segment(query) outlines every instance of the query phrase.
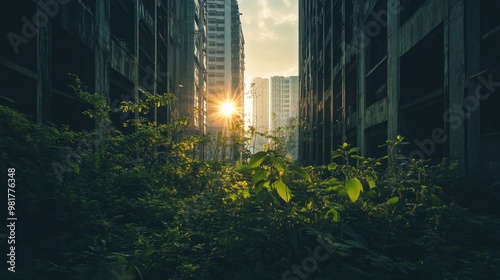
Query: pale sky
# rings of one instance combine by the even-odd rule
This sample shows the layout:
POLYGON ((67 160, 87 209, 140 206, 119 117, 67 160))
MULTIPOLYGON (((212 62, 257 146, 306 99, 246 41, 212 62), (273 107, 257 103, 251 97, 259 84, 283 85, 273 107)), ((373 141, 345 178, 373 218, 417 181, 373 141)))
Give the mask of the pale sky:
POLYGON ((252 78, 259 77, 268 78, 275 75, 284 76, 294 76, 298 75, 298 0, 238 0, 245 42, 245 88, 248 92, 252 78))

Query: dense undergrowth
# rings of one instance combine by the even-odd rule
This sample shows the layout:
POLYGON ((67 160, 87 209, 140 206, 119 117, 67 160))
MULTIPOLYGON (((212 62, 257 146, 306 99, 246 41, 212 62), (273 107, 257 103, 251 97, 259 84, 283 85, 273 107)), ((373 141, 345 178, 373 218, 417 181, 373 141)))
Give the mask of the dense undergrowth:
MULTIPOLYGON (((30 123, 22 114, 0 106, 0 170, 16 169, 16 209, 19 219, 16 230, 16 273, 1 271, 2 279, 319 279, 500 279, 500 221, 494 217, 474 214, 454 202, 450 194, 460 180, 453 163, 445 162, 433 165, 406 159, 397 153, 399 145, 405 145, 403 137, 387 141, 388 155, 380 160, 358 156, 358 149, 345 144, 332 153, 335 162, 327 166, 299 167, 280 153, 273 151, 259 152, 244 162, 198 161, 192 158, 194 144, 202 139, 181 136, 186 120, 180 119, 165 126, 139 120, 134 133, 123 135, 108 124, 109 109, 100 97, 80 92, 80 96, 95 106, 89 113, 102 129, 86 133, 72 131, 66 127, 30 123)), ((142 104, 123 104, 126 111, 154 104, 163 105, 171 97, 150 97, 142 104)), ((7 251, 6 242, 1 242, 2 253, 7 251)))

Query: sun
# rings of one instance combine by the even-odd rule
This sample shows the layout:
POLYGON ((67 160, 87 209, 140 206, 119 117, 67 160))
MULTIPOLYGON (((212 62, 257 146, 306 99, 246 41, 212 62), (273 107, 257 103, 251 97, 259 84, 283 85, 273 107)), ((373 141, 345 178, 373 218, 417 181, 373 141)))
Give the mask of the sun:
POLYGON ((225 101, 225 102, 221 104, 220 110, 223 116, 224 115, 225 117, 229 117, 235 113, 236 109, 234 103, 230 101, 225 101))

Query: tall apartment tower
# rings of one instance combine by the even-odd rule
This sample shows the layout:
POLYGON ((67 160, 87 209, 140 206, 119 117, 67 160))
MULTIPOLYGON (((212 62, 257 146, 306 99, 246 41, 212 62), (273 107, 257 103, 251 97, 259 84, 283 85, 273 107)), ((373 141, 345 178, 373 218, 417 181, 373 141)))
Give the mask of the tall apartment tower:
POLYGON ((208 58, 208 84, 207 127, 209 133, 216 134, 222 131, 227 122, 224 116, 220 115, 221 104, 227 101, 233 102, 236 108, 236 111, 232 118, 237 116, 243 119, 244 95, 244 40, 240 18, 240 14, 237 0, 207 0, 207 10, 208 58))
MULTIPOLYGON (((270 102, 269 79, 267 78, 255 77, 251 83, 252 105, 252 125, 258 133, 268 133, 270 129, 270 102)), ((265 138, 257 134, 254 140, 253 138, 253 152, 260 151, 265 143, 267 142, 265 138)))
POLYGON ((284 76, 273 76, 270 80, 270 106, 271 112, 270 129, 274 130, 279 127, 285 127, 297 121, 298 117, 298 101, 299 89, 298 76, 282 77, 284 76))
MULTIPOLYGON (((299 95, 299 81, 298 76, 282 77, 284 76, 273 76, 270 80, 270 130, 275 131, 279 128, 289 127, 298 121, 299 114, 298 111, 299 107, 298 103, 299 95)), ((291 139, 296 146, 298 142, 298 133, 293 133, 291 139)), ((295 160, 298 156, 298 150, 294 148, 290 153, 295 160)))
POLYGON ((360 147, 363 156, 378 157, 388 152, 383 148, 378 148, 388 139, 395 139, 397 135, 403 135, 410 144, 405 146, 403 152, 412 158, 428 158, 437 160, 445 157, 463 163, 462 169, 472 171, 500 162, 500 44, 500 2, 492 0, 343 0, 331 1, 299 0, 299 35, 300 116, 307 123, 301 130, 300 158, 304 164, 323 164, 331 161, 331 151, 344 141, 360 147))
POLYGON ((185 18, 181 26, 182 34, 182 46, 179 50, 180 54, 179 58, 180 62, 178 66, 181 74, 180 79, 180 87, 175 91, 179 102, 177 107, 176 116, 188 116, 191 122, 189 133, 204 135, 206 133, 207 119, 206 109, 208 101, 207 98, 207 81, 206 62, 207 52, 206 7, 205 0, 190 0, 186 1, 180 1, 179 9, 185 18))

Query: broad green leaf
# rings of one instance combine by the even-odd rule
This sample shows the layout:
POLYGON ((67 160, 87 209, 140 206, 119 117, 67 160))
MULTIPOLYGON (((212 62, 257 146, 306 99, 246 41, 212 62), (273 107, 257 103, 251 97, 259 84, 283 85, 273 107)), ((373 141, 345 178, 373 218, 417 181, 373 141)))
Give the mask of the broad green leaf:
POLYGON ((262 180, 267 178, 269 174, 266 170, 262 169, 256 169, 252 180, 254 184, 255 184, 261 181, 262 180))
POLYGON ((359 151, 360 149, 357 147, 353 147, 355 148, 351 148, 349 151, 349 153, 355 153, 359 151))
POLYGON ((361 191, 363 191, 363 187, 360 181, 356 178, 351 178, 353 179, 346 180, 345 185, 346 191, 348 195, 352 202, 355 202, 358 198, 361 191))
POLYGON ((248 166, 250 168, 254 168, 259 166, 267 157, 267 152, 263 151, 256 153, 255 154, 251 156, 248 166))
POLYGON ((386 201, 386 204, 389 205, 395 204, 399 201, 399 197, 393 197, 389 199, 386 201))
POLYGON ((335 171, 337 169, 338 165, 335 163, 330 163, 328 166, 328 170, 331 171, 335 171))
POLYGON ((286 185, 282 180, 277 180, 273 185, 276 190, 281 198, 286 202, 289 202, 292 197, 292 195, 289 189, 286 185))
POLYGON ((365 158, 361 156, 355 155, 350 156, 354 159, 359 160, 364 160, 365 158))
POLYGON ((235 171, 240 172, 247 172, 251 170, 251 168, 247 165, 238 165, 235 167, 235 171))
POLYGON ((336 158, 343 155, 343 151, 339 150, 335 150, 337 151, 333 151, 332 154, 332 158, 336 158))
POLYGON ((274 165, 278 170, 279 172, 283 172, 285 169, 286 164, 285 166, 285 164, 280 158, 276 157, 272 157, 274 164, 274 165))
POLYGON ((290 165, 289 168, 290 169, 296 173, 302 178, 306 180, 311 183, 312 183, 312 180, 310 176, 307 172, 307 171, 302 168, 299 167, 294 165, 290 165))

